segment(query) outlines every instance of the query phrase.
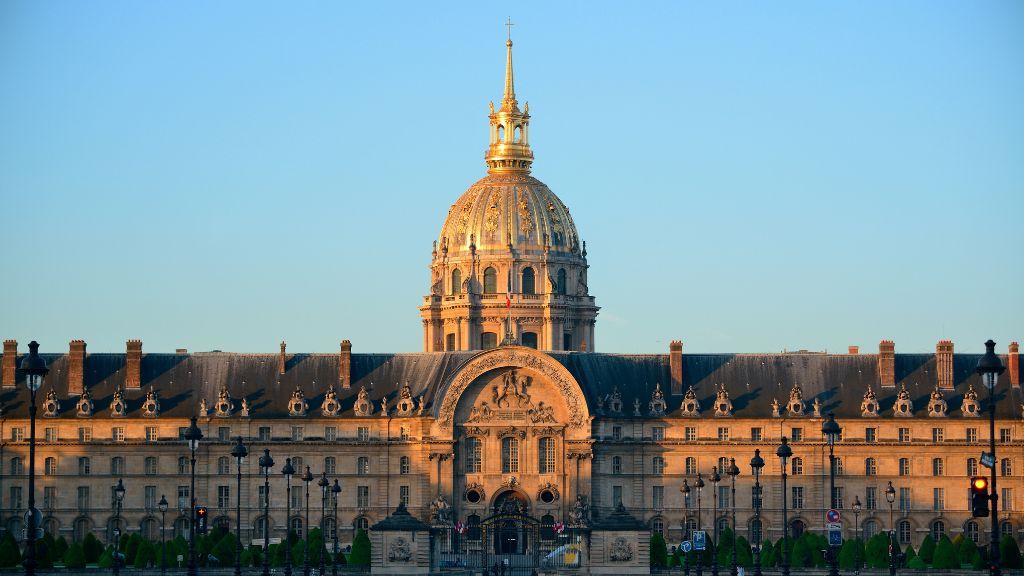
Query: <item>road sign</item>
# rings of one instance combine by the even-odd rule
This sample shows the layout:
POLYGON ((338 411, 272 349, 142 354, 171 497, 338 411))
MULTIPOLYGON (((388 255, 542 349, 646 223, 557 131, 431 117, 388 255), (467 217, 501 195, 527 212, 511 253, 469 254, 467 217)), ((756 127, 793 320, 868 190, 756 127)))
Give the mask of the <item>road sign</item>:
POLYGON ((995 458, 993 454, 988 452, 983 452, 980 460, 982 465, 990 469, 994 468, 995 464, 995 458))
POLYGON ((831 523, 836 523, 840 521, 840 513, 835 509, 829 509, 825 515, 826 522, 831 523))
POLYGON ((826 524, 826 529, 831 532, 832 531, 842 531, 842 525, 838 523, 830 523, 826 524))
POLYGON ((695 550, 702 551, 706 549, 706 532, 701 530, 694 532, 693 537, 693 542, 695 550))
POLYGON ((842 536, 842 532, 837 530, 829 530, 828 535, 828 542, 829 546, 842 546, 843 539, 842 536))
POLYGON ((683 541, 680 546, 683 552, 686 553, 690 552, 692 548, 692 544, 688 539, 687 541, 683 541))

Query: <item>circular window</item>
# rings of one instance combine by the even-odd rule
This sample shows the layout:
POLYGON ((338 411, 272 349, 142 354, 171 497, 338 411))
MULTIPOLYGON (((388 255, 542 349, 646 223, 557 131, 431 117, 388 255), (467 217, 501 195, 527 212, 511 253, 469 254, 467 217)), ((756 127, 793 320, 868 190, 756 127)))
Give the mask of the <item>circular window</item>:
POLYGON ((554 493, 550 490, 545 490, 541 492, 540 497, 541 501, 545 503, 550 503, 554 501, 555 497, 554 493))
POLYGON ((481 495, 479 491, 475 490, 469 490, 466 495, 466 499, 471 503, 478 503, 481 499, 481 495))

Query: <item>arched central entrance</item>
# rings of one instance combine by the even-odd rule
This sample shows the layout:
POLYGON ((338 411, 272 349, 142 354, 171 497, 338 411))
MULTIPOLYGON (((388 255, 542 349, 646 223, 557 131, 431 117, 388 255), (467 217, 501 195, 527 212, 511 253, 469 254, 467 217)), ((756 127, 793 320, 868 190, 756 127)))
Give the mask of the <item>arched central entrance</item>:
POLYGON ((493 507, 493 516, 484 521, 485 531, 491 535, 491 545, 493 553, 497 555, 524 555, 532 550, 531 541, 536 532, 537 522, 527 515, 528 504, 524 496, 512 489, 499 494, 495 499, 493 507))

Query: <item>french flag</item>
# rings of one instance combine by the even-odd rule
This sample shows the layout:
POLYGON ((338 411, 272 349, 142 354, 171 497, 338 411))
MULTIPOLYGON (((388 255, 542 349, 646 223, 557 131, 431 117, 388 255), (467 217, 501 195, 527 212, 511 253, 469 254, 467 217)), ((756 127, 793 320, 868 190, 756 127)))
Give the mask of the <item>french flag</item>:
POLYGON ((506 301, 506 306, 509 310, 511 306, 511 272, 509 271, 507 280, 506 301))

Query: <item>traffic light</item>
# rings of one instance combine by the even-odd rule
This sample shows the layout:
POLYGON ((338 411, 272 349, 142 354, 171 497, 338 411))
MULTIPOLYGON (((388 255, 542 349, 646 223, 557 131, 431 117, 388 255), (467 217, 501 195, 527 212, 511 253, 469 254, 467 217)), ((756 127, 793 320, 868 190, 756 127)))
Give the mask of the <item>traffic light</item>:
POLYGON ((987 478, 980 476, 976 476, 971 478, 971 502, 972 516, 976 518, 979 517, 988 517, 990 513, 989 506, 989 501, 988 482, 987 478))
POLYGON ((208 511, 206 507, 196 507, 196 532, 200 534, 207 534, 207 525, 208 511))

